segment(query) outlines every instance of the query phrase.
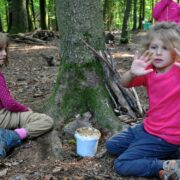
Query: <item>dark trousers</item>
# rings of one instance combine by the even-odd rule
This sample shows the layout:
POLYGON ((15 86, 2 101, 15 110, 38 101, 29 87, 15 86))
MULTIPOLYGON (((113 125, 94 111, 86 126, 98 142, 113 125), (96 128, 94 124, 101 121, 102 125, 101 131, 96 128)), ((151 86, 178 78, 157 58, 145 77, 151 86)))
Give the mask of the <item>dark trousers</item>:
POLYGON ((136 176, 147 177, 158 176, 160 170, 162 169, 164 160, 171 156, 177 152, 179 146, 168 143, 162 139, 158 137, 151 135, 144 130, 143 124, 139 125, 137 125, 133 127, 128 128, 126 131, 123 131, 115 135, 108 140, 107 139, 106 146, 107 150, 112 154, 116 155, 119 157, 115 160, 114 165, 115 169, 120 175, 125 176, 136 176))

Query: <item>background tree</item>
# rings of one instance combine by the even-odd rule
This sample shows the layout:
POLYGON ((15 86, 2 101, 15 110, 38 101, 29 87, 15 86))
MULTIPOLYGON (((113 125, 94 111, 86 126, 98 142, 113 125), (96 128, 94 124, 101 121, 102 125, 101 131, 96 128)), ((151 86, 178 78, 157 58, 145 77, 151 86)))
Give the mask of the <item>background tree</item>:
MULTIPOLYGON (((28 31, 31 31, 37 28, 52 30, 57 30, 57 20, 55 10, 55 0, 24 0, 20 2, 27 2, 26 8, 26 12, 28 19, 28 27, 29 27, 28 31)), ((124 17, 125 10, 127 6, 127 1, 121 0, 100 0, 101 4, 103 7, 104 29, 105 30, 115 30, 119 29, 121 30, 123 26, 124 18, 126 15, 124 17)), ((130 0, 133 2, 133 12, 129 14, 129 16, 127 26, 128 29, 135 29, 135 26, 141 29, 142 27, 142 23, 143 17, 147 20, 152 20, 152 15, 153 1, 155 5, 156 4, 158 0, 133 0, 135 1, 130 0), (143 7, 144 7, 146 11, 143 11, 143 7), (143 6, 143 1, 145 2, 143 6), (136 22, 137 20, 138 18, 138 23, 136 22)), ((18 7, 13 9, 14 5, 12 7, 12 2, 16 2, 17 0, 14 1, 10 0, 1 0, 0 3, 0 9, 3 28, 6 33, 9 29, 11 29, 12 22, 12 18, 14 11, 19 11, 18 7)), ((21 18, 25 16, 21 13, 21 18)), ((16 14, 20 12, 15 12, 16 14)))
POLYGON ((49 0, 48 7, 48 29, 56 31, 58 31, 57 24, 57 20, 55 8, 55 0, 49 0))
POLYGON ((143 19, 142 14, 143 4, 143 0, 139 0, 139 24, 138 29, 142 29, 142 23, 143 19))
POLYGON ((129 37, 127 36, 129 36, 128 31, 128 22, 131 9, 131 6, 132 0, 127 0, 126 3, 126 8, 125 9, 123 22, 122 29, 122 33, 120 41, 122 43, 127 43, 129 41, 129 37))
POLYGON ((60 33, 60 42, 61 62, 57 79, 54 91, 47 107, 48 112, 58 123, 60 117, 65 120, 77 114, 89 111, 94 115, 95 120, 99 122, 104 127, 109 127, 113 129, 120 129, 121 125, 118 121, 109 103, 109 99, 105 89, 103 81, 104 75, 102 69, 102 67, 91 52, 87 49, 81 41, 81 39, 84 39, 96 49, 100 50, 104 49, 104 38, 103 19, 100 2, 96 0, 74 0, 72 3, 72 0, 56 0, 56 5, 58 21, 58 25, 60 33))
POLYGON ((114 2, 110 0, 106 0, 104 1, 103 12, 104 26, 106 30, 110 31, 112 25, 113 17, 114 3, 114 2))
POLYGON ((0 32, 3 32, 3 28, 2 23, 1 14, 0 16, 0 32))
POLYGON ((27 16, 26 1, 18 0, 12 0, 14 1, 9 1, 9 32, 11 33, 28 32, 28 20, 27 16))
POLYGON ((33 0, 26 0, 27 15, 28 17, 28 26, 29 24, 28 28, 29 26, 29 31, 30 31, 34 30, 35 26, 35 17, 33 5, 33 0))
POLYGON ((47 16, 46 7, 46 0, 39 0, 40 6, 40 25, 41 29, 46 30, 48 26, 47 24, 48 24, 47 20, 48 20, 47 16))
POLYGON ((137 28, 137 0, 133 0, 133 28, 131 29, 136 30, 137 28))
POLYGON ((145 20, 145 0, 142 0, 142 20, 145 20))

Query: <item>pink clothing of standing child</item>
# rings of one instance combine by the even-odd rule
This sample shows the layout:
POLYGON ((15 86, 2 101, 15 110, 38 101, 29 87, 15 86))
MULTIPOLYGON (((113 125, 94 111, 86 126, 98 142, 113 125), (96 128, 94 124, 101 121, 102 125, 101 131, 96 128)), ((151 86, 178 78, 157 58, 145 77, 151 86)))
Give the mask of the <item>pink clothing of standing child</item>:
POLYGON ((172 0, 161 0, 161 1, 157 3, 153 9, 152 15, 154 19, 158 22, 164 21, 168 21, 175 22, 180 25, 180 5, 176 2, 172 0))

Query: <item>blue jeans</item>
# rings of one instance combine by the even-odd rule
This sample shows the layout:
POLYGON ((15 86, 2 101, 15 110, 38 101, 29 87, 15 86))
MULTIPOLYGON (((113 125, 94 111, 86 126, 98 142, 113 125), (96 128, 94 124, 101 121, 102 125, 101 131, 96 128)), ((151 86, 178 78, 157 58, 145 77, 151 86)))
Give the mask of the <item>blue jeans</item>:
POLYGON ((106 147, 109 153, 119 156, 118 157, 114 163, 115 170, 121 175, 124 176, 136 176, 147 177, 158 176, 160 170, 162 169, 164 160, 165 159, 171 156, 177 152, 179 147, 179 146, 167 143, 167 142, 160 138, 155 136, 151 135, 144 130, 143 124, 139 125, 137 125, 133 127, 128 128, 127 130, 117 134, 110 138, 106 143, 106 147))

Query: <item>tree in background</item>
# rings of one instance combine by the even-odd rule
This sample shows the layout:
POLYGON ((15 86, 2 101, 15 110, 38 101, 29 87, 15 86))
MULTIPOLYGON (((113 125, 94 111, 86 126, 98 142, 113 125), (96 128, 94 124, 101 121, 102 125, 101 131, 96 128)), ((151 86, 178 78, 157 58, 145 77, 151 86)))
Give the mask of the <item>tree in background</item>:
POLYGON ((131 29, 136 30, 137 28, 137 0, 134 0, 133 3, 133 28, 131 29))
POLYGON ((58 24, 60 35, 60 42, 61 62, 57 78, 56 85, 49 102, 47 106, 47 111, 57 122, 61 119, 66 120, 80 113, 81 114, 88 111, 92 113, 96 121, 104 127, 108 127, 114 129, 120 129, 121 125, 118 121, 109 103, 109 98, 106 92, 103 81, 104 77, 101 64, 96 59, 92 53, 85 46, 81 41, 82 38, 98 50, 104 49, 104 38, 103 17, 101 9, 100 2, 96 0, 76 0, 72 2, 72 0, 56 0, 56 5, 58 24))
POLYGON ((0 32, 3 32, 3 28, 2 23, 1 14, 0 16, 0 32))
MULTIPOLYGON (((55 9, 55 0, 21 0, 21 3, 26 2, 26 9, 23 13, 19 10, 21 5, 17 5, 20 7, 15 9, 13 3, 18 3, 18 0, 0 0, 0 7, 1 17, 3 29, 6 32, 10 30, 12 25, 12 20, 13 14, 21 14, 20 19, 27 16, 28 22, 28 31, 32 31, 37 28, 44 29, 53 30, 57 30, 57 21, 55 9), (13 12, 17 10, 19 12, 13 12), (24 17, 24 13, 27 14, 24 17)), ((153 4, 156 4, 158 0, 132 0, 132 8, 133 12, 129 13, 129 17, 124 13, 128 10, 127 5, 127 1, 121 0, 100 0, 102 6, 103 12, 104 30, 114 30, 121 29, 123 26, 124 20, 128 18, 127 29, 132 29, 134 30, 138 28, 142 29, 142 22, 143 18, 148 20, 152 20, 152 16, 151 16, 153 4), (143 10, 146 9, 146 11, 143 10)))
POLYGON ((46 7, 46 0, 39 0, 40 6, 40 26, 42 30, 46 30, 48 28, 48 24, 47 26, 48 23, 47 20, 48 20, 47 16, 46 7))
POLYGON ((9 32, 12 33, 18 33, 20 32, 25 33, 23 32, 28 32, 28 20, 27 16, 26 1, 22 0, 10 0, 8 1, 9 7, 9 23, 8 28, 9 26, 9 32))
POLYGON ((30 31, 34 30, 35 26, 35 16, 34 9, 33 0, 26 0, 26 4, 27 12, 28 19, 29 31, 30 31))
POLYGON ((106 30, 110 31, 112 25, 113 15, 114 5, 113 1, 109 0, 104 0, 103 10, 103 14, 104 26, 106 30))
POLYGON ((126 3, 126 7, 125 9, 123 23, 122 28, 122 32, 121 36, 120 43, 128 43, 129 39, 128 26, 128 22, 130 14, 131 8, 131 6, 132 0, 127 0, 126 3))
POLYGON ((55 8, 55 0, 49 0, 48 7, 48 29, 55 31, 58 31, 57 22, 57 20, 55 8))
POLYGON ((143 0, 139 0, 139 24, 138 29, 142 29, 142 20, 143 22, 142 12, 143 6, 142 8, 143 4, 143 0))

